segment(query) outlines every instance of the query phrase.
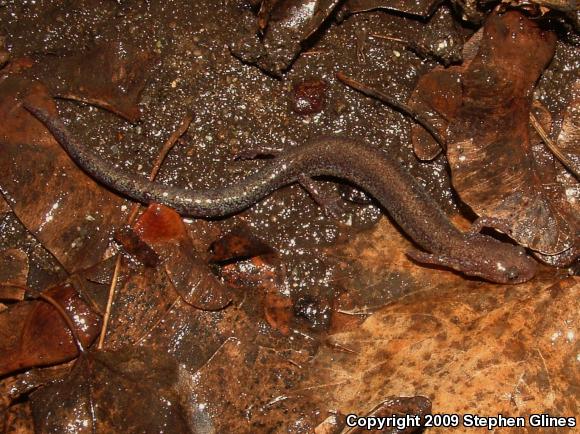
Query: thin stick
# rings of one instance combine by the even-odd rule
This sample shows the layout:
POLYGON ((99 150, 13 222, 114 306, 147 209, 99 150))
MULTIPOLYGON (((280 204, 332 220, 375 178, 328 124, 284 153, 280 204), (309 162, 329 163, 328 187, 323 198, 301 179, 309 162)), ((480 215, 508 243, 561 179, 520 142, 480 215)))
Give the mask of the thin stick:
POLYGON ((85 97, 72 94, 60 94, 55 96, 55 98, 74 101, 79 103, 97 107, 101 108, 110 112, 133 124, 135 124, 138 120, 139 115, 139 111, 135 110, 132 112, 120 110, 114 105, 107 102, 107 101, 96 98, 85 97))
POLYGON ((164 144, 155 162, 149 178, 152 182, 156 177, 162 164, 170 150, 172 149, 179 138, 186 132, 190 125, 193 119, 193 114, 188 112, 185 116, 176 131, 174 131, 164 144))
POLYGON ((369 36, 380 39, 390 40, 398 42, 405 44, 408 44, 408 41, 403 39, 390 36, 382 35, 373 33, 369 35, 369 36))
POLYGON ((114 271, 109 290, 108 298, 105 313, 97 347, 97 349, 101 350, 103 346, 108 325, 111 313, 112 304, 115 292, 117 279, 120 272, 121 259, 121 255, 117 254, 114 271))
POLYGON ((316 50, 312 50, 310 51, 302 52, 301 55, 308 56, 310 56, 322 54, 326 54, 328 52, 324 51, 316 50))
POLYGON ((446 150, 446 141, 439 133, 433 125, 422 115, 413 111, 409 106, 390 97, 384 93, 375 89, 373 89, 347 76, 341 72, 337 72, 336 76, 339 80, 348 86, 360 92, 369 97, 374 98, 392 107, 403 114, 409 117, 424 128, 428 132, 432 135, 432 136, 443 149, 446 150))
MULTIPOLYGON (((193 119, 193 113, 187 113, 176 131, 174 131, 166 141, 160 151, 155 161, 151 172, 149 178, 152 182, 155 179, 166 157, 177 141, 188 129, 193 119)), ((126 223, 130 225, 134 222, 141 204, 135 203, 132 208, 126 223)))
MULTIPOLYGON (((149 179, 153 181, 157 175, 164 160, 177 141, 187 130, 193 119, 193 114, 188 113, 184 118, 178 128, 166 141, 160 151, 150 174, 149 179)), ((102 327, 97 348, 102 349, 104 342, 112 307, 112 305, 116 289, 116 285, 121 265, 121 256, 117 255, 113 276, 109 290, 108 299, 102 327)), ((127 224, 130 225, 135 221, 141 204, 135 203, 132 207, 131 211, 127 219, 127 224)))
POLYGON ((540 136, 548 148, 553 154, 566 168, 569 172, 573 174, 576 178, 580 180, 580 174, 575 168, 572 162, 562 151, 550 138, 545 130, 533 113, 530 113, 530 121, 532 125, 537 132, 540 136))

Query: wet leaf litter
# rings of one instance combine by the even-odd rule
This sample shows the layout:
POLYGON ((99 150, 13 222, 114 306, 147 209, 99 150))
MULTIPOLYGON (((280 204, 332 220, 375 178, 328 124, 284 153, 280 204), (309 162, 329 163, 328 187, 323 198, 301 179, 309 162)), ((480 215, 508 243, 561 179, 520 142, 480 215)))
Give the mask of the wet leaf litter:
POLYGON ((0 109, 4 114, 0 132, 2 261, 19 269, 2 275, 1 352, 3 403, 0 423, 6 431, 20 426, 42 432, 74 427, 73 432, 157 431, 192 432, 343 432, 346 414, 423 414, 429 401, 432 412, 524 415, 536 412, 567 416, 577 408, 578 286, 571 249, 578 241, 577 214, 561 211, 577 205, 578 189, 574 175, 546 147, 529 122, 531 111, 553 141, 574 165, 579 43, 568 11, 538 9, 516 2, 498 9, 477 7, 477 2, 422 2, 421 10, 402 10, 404 2, 323 2, 318 11, 307 1, 204 2, 105 2, 89 0, 72 5, 49 1, 0 7, 3 62, 0 109), (322 206, 344 190, 335 180, 316 180, 316 201, 299 184, 280 189, 241 213, 218 220, 182 218, 171 209, 154 204, 139 207, 94 181, 70 159, 52 135, 21 106, 24 99, 63 119, 70 132, 95 154, 124 171, 190 189, 205 189, 237 184, 270 163, 268 159, 235 159, 244 152, 268 149, 283 153, 319 135, 343 135, 376 147, 405 167, 462 231, 513 188, 484 193, 490 171, 503 161, 511 177, 523 173, 535 181, 525 184, 563 224, 542 226, 527 203, 510 200, 511 209, 500 215, 527 237, 519 239, 501 224, 494 236, 509 243, 503 232, 537 253, 543 263, 566 250, 569 266, 542 266, 534 279, 518 286, 496 285, 411 261, 404 253, 416 247, 376 204, 340 200, 340 215, 333 219, 322 206), (425 133, 406 116, 343 85, 335 78, 338 71, 405 103, 432 122, 446 140, 449 153, 421 163, 414 154, 415 135, 425 133), (522 77, 502 70, 501 47, 483 32, 471 56, 466 52, 477 29, 497 29, 528 62, 543 62, 530 50, 518 49, 519 40, 536 37, 536 26, 554 46, 553 59, 525 74, 526 86, 508 86, 522 77), (412 106, 414 91, 432 74, 452 74, 459 67, 463 93, 456 97, 454 79, 431 80, 426 105, 412 106), (453 156, 453 144, 472 139, 491 162, 453 156), (513 121, 520 140, 506 134, 506 126, 491 120, 505 109, 504 121, 513 121), (462 66, 440 67, 442 57, 457 65, 462 51, 462 66), (92 74, 99 62, 108 64, 101 74, 92 74), (467 176, 454 170, 454 162, 467 168, 467 176), (509 216, 524 212, 533 223, 509 216), (489 122, 489 128, 472 129, 473 123, 489 122), (51 328, 34 328, 45 317, 51 328), (296 33, 280 31, 294 22, 296 33))

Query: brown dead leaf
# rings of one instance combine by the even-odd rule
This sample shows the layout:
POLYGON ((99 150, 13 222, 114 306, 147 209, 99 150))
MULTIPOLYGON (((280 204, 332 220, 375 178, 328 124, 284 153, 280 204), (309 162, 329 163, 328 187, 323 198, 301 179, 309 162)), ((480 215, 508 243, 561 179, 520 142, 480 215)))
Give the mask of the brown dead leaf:
POLYGON ((68 375, 74 362, 73 361, 57 365, 30 369, 24 372, 5 377, 0 381, 0 412, 7 410, 10 406, 23 401, 32 392, 38 388, 64 378, 68 375))
MULTIPOLYGON (((408 103, 416 112, 422 113, 426 120, 434 127, 441 137, 446 137, 449 122, 457 116, 457 112, 461 103, 461 85, 459 80, 462 67, 453 66, 444 70, 437 68, 421 77, 408 103)), ((428 131, 419 125, 413 124, 412 129, 412 142, 415 155, 421 160, 430 161, 437 157, 442 150, 439 144, 428 131)))
POLYGON ((174 433, 192 432, 187 419, 187 401, 180 401, 180 395, 187 396, 179 379, 179 368, 175 360, 165 354, 155 353, 147 349, 129 347, 113 352, 96 351, 80 357, 67 378, 39 390, 31 395, 35 432, 40 433, 73 431, 77 433, 159 432, 174 433))
POLYGON ((193 244, 181 217, 176 211, 162 205, 152 204, 138 220, 135 225, 135 231, 143 241, 155 251, 163 262, 163 267, 176 290, 185 301, 195 307, 206 310, 215 310, 222 309, 232 301, 232 295, 211 271, 208 265, 195 254, 193 244))
MULTIPOLYGON (((78 350, 67 325, 57 310, 50 304, 43 300, 19 302, 0 313, 0 376, 11 372, 36 366, 42 366, 59 363, 69 360, 77 356, 78 350)), ((46 291, 45 293, 59 303, 72 320, 76 333, 84 346, 89 347, 100 331, 100 317, 94 313, 71 286, 60 286, 46 291)))
POLYGON ((300 0, 284 0, 265 5, 262 15, 258 12, 258 25, 256 26, 254 16, 242 15, 238 21, 245 22, 246 29, 239 34, 239 39, 231 43, 231 52, 245 62, 254 64, 266 72, 275 76, 281 76, 292 64, 302 50, 302 44, 312 36, 328 18, 338 4, 339 0, 319 0, 314 8, 310 1, 300 0), (265 29, 263 37, 259 37, 257 29, 265 29), (264 21, 267 15, 267 26, 264 21))
POLYGON ((122 272, 117 282, 117 289, 107 336, 107 348, 118 349, 127 344, 136 344, 147 338, 150 332, 157 329, 161 323, 171 316, 173 309, 188 311, 188 315, 193 315, 183 304, 206 311, 218 311, 228 306, 235 294, 213 274, 208 264, 198 257, 182 219, 176 212, 162 205, 151 204, 132 227, 117 235, 125 248, 134 257, 122 258, 121 265, 122 272))
POLYGON ((309 405, 307 399, 287 399, 286 392, 289 386, 295 384, 305 373, 301 366, 306 360, 305 354, 294 352, 291 358, 282 353, 264 347, 258 348, 233 338, 226 341, 203 367, 191 378, 192 386, 195 392, 191 404, 198 424, 196 432, 206 432, 212 429, 217 432, 254 433, 269 430, 275 432, 288 432, 291 426, 300 427, 301 432, 311 432, 321 420, 320 412, 309 405))
POLYGON ((0 300, 7 300, 20 301, 24 298, 27 282, 29 268, 28 255, 22 249, 9 249, 0 252, 0 300))
POLYGON ((464 89, 462 104, 455 121, 450 125, 448 155, 453 177, 453 184, 460 197, 480 215, 501 220, 509 226, 509 235, 519 243, 543 254, 554 255, 573 247, 577 223, 565 203, 554 199, 555 194, 564 195, 554 185, 555 178, 545 177, 531 149, 529 131, 529 116, 532 100, 532 90, 543 69, 553 56, 556 36, 539 28, 537 24, 514 10, 501 16, 492 15, 487 22, 478 54, 470 64, 462 77, 464 89))
POLYGON ((415 15, 424 18, 426 18, 433 14, 434 12, 442 2, 442 0, 422 0, 410 2, 405 0, 348 0, 343 7, 342 13, 351 14, 376 10, 380 10, 393 11, 411 15, 415 15))
MULTIPOLYGON (((532 282, 513 287, 497 286, 491 292, 488 284, 433 289, 429 288, 401 299, 376 312, 359 329, 332 336, 331 341, 337 345, 353 349, 350 353, 340 353, 330 347, 322 350, 311 369, 319 373, 317 381, 308 384, 334 384, 322 390, 316 402, 332 406, 344 413, 362 413, 365 406, 382 400, 384 391, 399 396, 423 395, 432 400, 434 413, 469 413, 481 415, 508 414, 512 416, 527 416, 532 413, 548 413, 554 415, 571 415, 576 413, 576 386, 580 381, 578 370, 574 368, 580 344, 576 338, 580 321, 580 279, 569 278, 553 284, 551 275, 532 282)), ((453 432, 487 432, 464 428, 453 432)), ((562 429, 562 433, 574 431, 562 429)))
POLYGON ((141 265, 135 265, 133 258, 121 258, 121 274, 116 283, 115 301, 112 307, 105 342, 108 349, 117 350, 126 345, 134 345, 139 342, 166 317, 168 312, 180 297, 173 287, 169 278, 162 268, 153 268, 141 265))
POLYGON ((291 299, 280 294, 276 293, 269 293, 265 295, 264 304, 264 312, 265 318, 270 326, 274 329, 278 330, 282 335, 287 336, 290 334, 290 326, 294 317, 293 312, 293 303, 291 299))
POLYGON ((55 115, 56 108, 46 89, 42 84, 10 76, 0 84, 0 140, 0 185, 15 214, 26 227, 55 257, 70 272, 91 266, 102 258, 109 242, 109 232, 113 230, 124 214, 121 208, 123 200, 97 184, 76 166, 44 126, 20 105, 23 98, 55 115))
POLYGON ((0 195, 0 216, 10 212, 11 210, 10 206, 9 205, 1 194, 0 195))
MULTIPOLYGON (((576 173, 580 173, 580 85, 580 79, 578 79, 572 84, 571 100, 564 113, 561 129, 557 141, 557 145, 568 157, 574 168, 576 173)), ((578 188, 577 183, 575 188, 578 188)))
POLYGON ((211 254, 211 260, 223 264, 220 271, 226 282, 237 288, 247 291, 251 288, 255 291, 263 306, 264 318, 273 329, 278 330, 283 336, 288 336, 294 319, 294 304, 288 295, 286 284, 286 274, 278 254, 272 247, 253 234, 251 230, 243 225, 238 225, 229 232, 212 243, 210 247, 211 254))
POLYGON ((210 245, 210 251, 211 253, 210 260, 217 263, 236 260, 251 258, 258 256, 271 255, 277 254, 272 247, 253 234, 249 228, 243 225, 238 225, 225 235, 221 237, 210 245))
POLYGON ((53 95, 86 103, 103 108, 133 123, 138 120, 141 114, 138 106, 141 93, 146 83, 155 58, 153 53, 119 40, 102 43, 82 53, 75 54, 69 57, 48 57, 44 59, 41 68, 46 69, 46 82, 53 95))
MULTIPOLYGON (((554 53, 555 35, 517 11, 510 11, 502 15, 493 14, 487 19, 477 53, 473 59, 462 66, 445 70, 437 69, 422 78, 411 100, 415 108, 425 111, 441 133, 447 132, 448 158, 451 167, 453 184, 461 199, 481 217, 489 218, 488 225, 506 233, 519 243, 543 255, 556 255, 573 260, 577 253, 575 244, 579 222, 567 200, 563 185, 558 182, 551 157, 534 149, 530 139, 529 117, 532 103, 532 91, 540 75, 554 53)), ((434 157, 438 150, 436 143, 422 129, 415 127, 413 133, 416 154, 424 160, 434 157)))
POLYGON ((25 401, 14 405, 4 412, 0 412, 0 418, 4 417, 0 422, 0 431, 6 434, 33 434, 34 430, 30 405, 29 401, 25 401))

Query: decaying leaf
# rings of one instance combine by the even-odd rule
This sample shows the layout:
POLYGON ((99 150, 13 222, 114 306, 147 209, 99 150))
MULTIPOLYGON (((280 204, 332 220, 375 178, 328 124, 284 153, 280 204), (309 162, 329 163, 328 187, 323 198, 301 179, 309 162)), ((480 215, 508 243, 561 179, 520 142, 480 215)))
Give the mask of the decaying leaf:
POLYGON ((56 108, 46 89, 42 84, 21 79, 11 75, 0 83, 0 153, 0 182, 4 195, 9 202, 15 214, 26 227, 57 259, 70 272, 91 266, 101 260, 109 242, 110 235, 124 214, 122 210, 123 200, 100 186, 77 167, 44 126, 20 105, 23 98, 55 115, 56 108))
POLYGON ((135 231, 143 241, 153 249, 160 257, 167 275, 175 289, 186 302, 198 308, 208 310, 215 310, 222 309, 232 301, 232 295, 228 294, 228 290, 211 271, 208 265, 196 255, 193 244, 181 217, 176 211, 162 205, 152 204, 139 219, 135 226, 135 231))
POLYGON ((68 375, 74 362, 70 362, 46 367, 39 367, 30 369, 25 372, 11 375, 0 380, 0 414, 8 409, 13 405, 24 400, 29 394, 38 388, 64 378, 68 375))
POLYGON ((73 431, 77 433, 159 432, 176 433, 191 432, 186 415, 188 407, 186 401, 181 401, 180 393, 185 395, 184 391, 180 391, 179 368, 174 359, 164 354, 154 353, 147 349, 128 347, 118 351, 110 352, 99 351, 91 352, 79 358, 68 377, 43 388, 32 394, 31 399, 32 403, 35 432, 43 433, 73 431))
POLYGON ((12 406, 5 412, 0 412, 0 430, 5 434, 34 434, 34 428, 32 422, 30 403, 28 402, 21 402, 23 403, 18 403, 12 406))
POLYGON ((126 229, 120 241, 133 257, 121 259, 122 274, 117 283, 116 303, 113 307, 107 338, 107 347, 117 349, 129 343, 134 345, 146 338, 148 333, 159 325, 175 306, 180 306, 185 303, 193 308, 208 311, 217 311, 225 308, 231 303, 234 294, 212 272, 209 266, 194 249, 193 244, 181 217, 174 211, 162 205, 152 204, 140 217, 132 228, 126 229))
MULTIPOLYGON (((408 103, 411 108, 422 114, 425 118, 436 130, 441 137, 446 137, 449 124, 456 116, 461 102, 461 96, 460 73, 464 67, 453 66, 445 70, 437 68, 421 77, 415 90, 411 96, 408 103)), ((436 158, 442 150, 441 146, 427 130, 419 125, 412 125, 412 142, 415 155, 421 160, 430 161, 436 158)))
MULTIPOLYGON (((331 347, 322 350, 312 367, 317 373, 318 380, 314 384, 331 386, 320 390, 319 400, 343 413, 364 413, 364 407, 383 400, 382 393, 404 396, 422 395, 432 400, 432 413, 469 413, 483 415, 507 414, 527 417, 530 413, 575 414, 577 393, 573 390, 580 380, 575 364, 580 345, 577 339, 580 307, 579 300, 580 281, 576 278, 565 279, 554 285, 545 277, 539 281, 515 287, 497 287, 492 291, 478 284, 465 284, 459 291, 455 288, 421 291, 399 300, 376 312, 359 329, 335 335, 329 339, 335 344, 353 351, 340 353, 331 347)), ((575 431, 562 428, 562 433, 575 431)))
POLYGON ((0 252, 0 300, 6 301, 7 300, 19 301, 24 298, 28 275, 29 266, 27 253, 20 249, 8 249, 0 252))
POLYGON ((9 205, 6 201, 2 195, 0 195, 0 217, 1 217, 5 214, 11 211, 11 209, 9 205))
MULTIPOLYGON (((71 333, 65 321, 57 310, 50 304, 43 300, 19 302, 0 313, 0 375, 36 366, 44 366, 70 360, 79 354, 71 333)), ((71 286, 60 286, 46 291, 64 310, 70 317, 75 327, 75 331, 83 345, 87 347, 91 344, 100 331, 100 317, 85 303, 71 286)))
POLYGON ((211 244, 210 248, 212 255, 211 260, 222 263, 221 272, 227 282, 241 289, 252 287, 256 290, 263 306, 264 317, 271 327, 286 336, 290 334, 290 329, 293 324, 294 316, 294 303, 288 295, 286 275, 279 256, 274 249, 256 236, 246 227, 239 224, 228 233, 211 244))
POLYGON ((302 44, 311 37, 329 16, 338 4, 340 0, 324 0, 320 1, 304 0, 283 0, 275 2, 267 2, 267 27, 264 21, 266 13, 258 14, 258 28, 265 29, 265 36, 261 40, 256 33, 253 14, 245 17, 245 21, 251 23, 246 25, 245 33, 240 36, 240 40, 231 44, 232 53, 245 62, 254 64, 266 72, 275 76, 279 76, 289 68, 302 50, 302 44))
POLYGON ((571 100, 564 113, 561 129, 557 139, 557 147, 566 154, 576 173, 580 173, 580 86, 580 79, 578 79, 572 84, 571 100))
POLYGON ((102 43, 84 52, 67 57, 51 57, 44 59, 41 67, 46 70, 46 83, 53 95, 94 105, 106 109, 131 122, 136 122, 141 115, 138 105, 141 93, 146 83, 155 58, 153 53, 119 40, 102 43))
POLYGON ((493 14, 487 22, 478 54, 461 77, 464 88, 462 103, 455 121, 451 124, 448 139, 448 156, 452 172, 454 186, 461 198, 481 216, 496 218, 507 223, 510 235, 519 243, 543 254, 555 255, 574 247, 576 230, 578 222, 565 204, 554 200, 553 178, 546 179, 538 168, 530 145, 529 132, 529 119, 533 86, 554 53, 555 35, 538 27, 536 23, 515 12, 510 12, 500 17, 493 14))
POLYGON ((320 416, 319 412, 307 404, 307 399, 287 399, 286 393, 289 387, 297 383, 304 373, 303 366, 308 360, 308 355, 303 352, 276 351, 266 347, 257 347, 237 339, 233 338, 225 341, 207 363, 201 367, 191 381, 191 386, 195 391, 190 403, 195 413, 196 432, 223 432, 250 433, 260 432, 266 427, 284 432, 292 425, 300 427, 303 433, 314 429, 320 416), (241 422, 240 415, 243 415, 244 422, 241 422), (271 375, 264 375, 267 371, 271 375))
MULTIPOLYGON (((377 213, 334 238, 324 233, 335 230, 327 219, 304 206, 299 188, 288 188, 241 215, 218 221, 190 221, 155 205, 146 210, 137 223, 126 227, 119 209, 98 223, 101 232, 90 230, 83 251, 92 259, 64 261, 70 270, 82 269, 76 290, 103 312, 113 274, 117 283, 103 350, 88 349, 73 362, 49 368, 37 368, 0 380, 0 426, 5 408, 14 413, 31 402, 36 432, 135 432, 296 433, 337 434, 345 428, 345 415, 351 412, 378 416, 425 412, 429 400, 433 400, 433 411, 521 414, 534 410, 566 415, 576 411, 578 295, 564 271, 541 267, 539 280, 510 288, 467 278, 445 270, 417 266, 404 255, 412 243, 385 217, 376 225, 377 213), (119 256, 100 261, 112 232, 120 244, 119 256), (228 230, 245 221, 253 231, 228 230), (321 248, 321 240, 337 240, 336 244, 321 248), (119 274, 111 271, 120 256, 119 274)), ((143 148, 126 148, 120 157, 146 163, 155 150, 157 134, 166 135, 179 107, 193 107, 199 114, 185 137, 192 148, 184 154, 177 148, 169 158, 159 182, 198 188, 197 181, 209 188, 224 177, 236 182, 247 173, 223 161, 230 145, 237 149, 291 139, 290 147, 309 136, 341 130, 338 134, 382 138, 369 127, 383 128, 376 112, 355 104, 331 79, 341 60, 356 69, 352 29, 376 32, 422 28, 419 21, 384 13, 352 17, 343 26, 321 29, 322 44, 294 65, 287 82, 265 78, 231 58, 225 29, 235 18, 211 2, 176 1, 170 9, 161 2, 109 2, 105 8, 87 12, 84 3, 74 10, 55 1, 0 7, 0 16, 7 17, 14 11, 24 24, 39 22, 48 26, 39 25, 34 44, 25 45, 26 32, 11 30, 10 48, 41 63, 47 57, 42 47, 57 47, 56 56, 38 69, 59 72, 50 88, 65 96, 65 83, 82 84, 82 78, 62 65, 83 68, 92 61, 81 56, 61 57, 71 46, 53 39, 64 26, 72 32, 94 29, 95 41, 111 42, 111 36, 126 31, 162 56, 162 64, 147 89, 145 134, 131 133, 143 138, 143 148), (297 122, 286 106, 290 82, 308 78, 307 73, 328 80, 328 96, 322 116, 297 122), (46 2, 56 12, 40 19, 17 13, 45 9, 46 2), (215 173, 213 163, 229 167, 215 173)), ((378 79, 399 75, 413 81, 426 68, 413 56, 396 57, 369 43, 365 70, 378 79)), ((237 4, 263 5, 257 24, 264 37, 277 22, 270 6, 299 3, 282 0, 243 0, 237 4)), ((90 70, 91 82, 111 86, 102 96, 108 104, 120 104, 119 81, 97 81, 90 70)), ((55 143, 39 124, 29 123, 17 131, 28 142, 27 129, 49 144, 55 143)), ((48 187, 39 181, 29 185, 37 203, 48 187)), ((67 208, 66 213, 87 207, 92 212, 94 203, 85 199, 67 208)), ((65 177, 85 188, 87 183, 72 170, 64 170, 65 177)), ((66 182, 54 189, 61 195, 77 195, 66 182)), ((59 162, 63 153, 55 147, 47 152, 59 162)), ((31 205, 19 211, 24 220, 35 208, 31 205)), ((43 170, 18 160, 24 171, 43 170)), ((61 233, 55 230, 47 245, 54 245, 61 233)), ((395 79, 397 92, 410 90, 395 79)), ((542 143, 532 138, 533 153, 542 143)), ((19 182, 28 182, 12 168, 19 182)), ((24 187, 16 195, 23 201, 24 187)), ((18 189, 6 179, 12 192, 18 189)))
POLYGON ((258 237, 248 228, 242 225, 238 225, 226 234, 211 244, 210 249, 211 254, 210 259, 212 262, 221 263, 251 258, 268 255, 277 256, 276 252, 273 248, 258 237))
MULTIPOLYGON (((579 222, 566 198, 563 186, 557 182, 551 158, 533 149, 530 137, 529 117, 532 103, 532 92, 537 80, 554 53, 555 35, 517 11, 510 11, 504 14, 492 14, 487 20, 478 45, 477 55, 466 56, 469 61, 460 67, 454 67, 447 70, 436 69, 422 78, 411 100, 412 105, 424 112, 443 135, 447 132, 448 158, 451 167, 453 184, 461 199, 480 216, 488 219, 487 224, 506 233, 519 243, 543 255, 561 255, 569 264, 577 255, 576 236, 579 222)), ((415 151, 421 159, 432 159, 438 152, 438 146, 424 130, 414 127, 413 134, 415 151)), ((473 53, 472 42, 466 46, 473 53)))
POLYGON ((443 1, 441 0, 422 0, 410 2, 403 0, 347 0, 340 10, 341 15, 346 15, 377 10, 392 11, 424 18, 430 17, 443 1))
POLYGON ((6 38, 4 35, 0 35, 0 69, 1 69, 9 62, 10 58, 10 54, 6 46, 6 38))

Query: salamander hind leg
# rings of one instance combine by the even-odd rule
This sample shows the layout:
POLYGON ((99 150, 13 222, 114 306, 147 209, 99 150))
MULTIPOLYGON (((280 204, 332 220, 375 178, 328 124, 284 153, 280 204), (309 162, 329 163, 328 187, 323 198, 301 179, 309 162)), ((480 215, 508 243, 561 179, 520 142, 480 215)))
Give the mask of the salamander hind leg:
POLYGON ((245 160, 264 159, 268 159, 275 158, 282 153, 282 149, 272 148, 265 148, 254 148, 241 151, 234 155, 234 160, 245 160))
POLYGON ((329 193, 323 193, 318 189, 317 182, 305 174, 301 174, 298 178, 299 183, 308 193, 317 204, 322 207, 326 214, 334 220, 340 221, 340 216, 344 214, 345 211, 342 205, 342 198, 336 192, 335 194, 329 193))

